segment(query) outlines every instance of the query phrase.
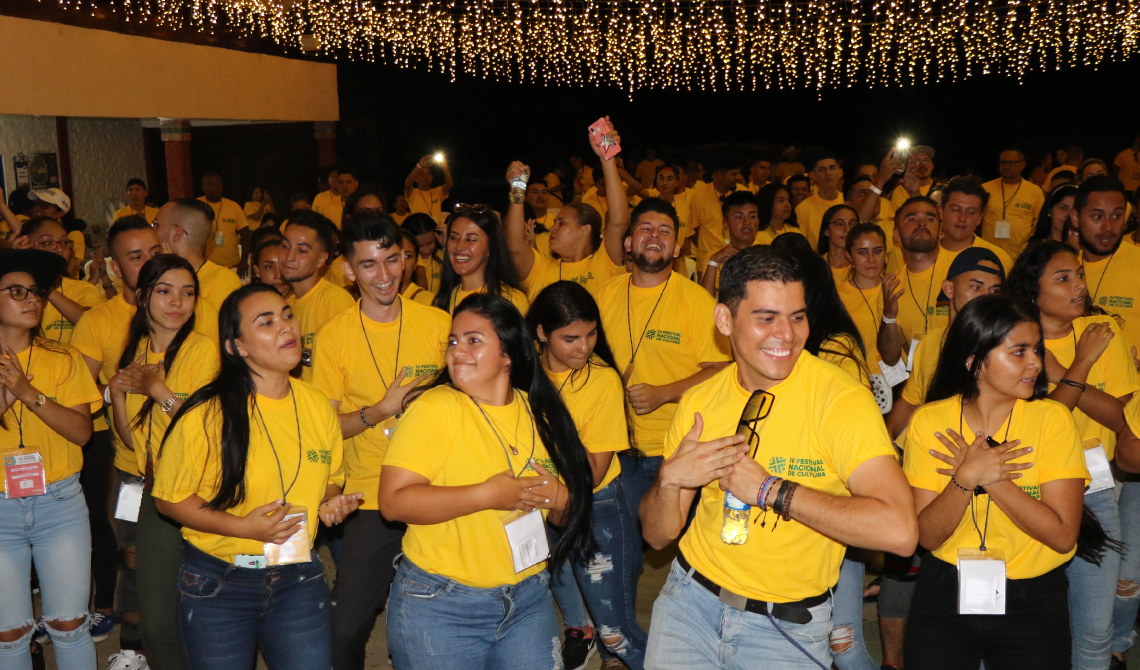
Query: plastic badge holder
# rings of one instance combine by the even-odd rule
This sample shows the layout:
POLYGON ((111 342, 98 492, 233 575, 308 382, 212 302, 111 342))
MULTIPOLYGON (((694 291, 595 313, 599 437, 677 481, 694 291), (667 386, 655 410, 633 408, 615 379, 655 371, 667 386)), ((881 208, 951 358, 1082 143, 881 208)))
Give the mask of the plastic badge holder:
POLYGON ((1110 464, 1105 451, 1100 441, 1095 438, 1090 438, 1083 443, 1086 466, 1089 471, 1092 480, 1085 493, 1086 496, 1113 488, 1115 484, 1110 464))
POLYGON ((547 559, 550 553, 543 515, 536 509, 528 513, 514 512, 502 517, 513 560, 515 574, 519 573, 547 559))
POLYGON ((999 220, 995 222, 995 228, 994 237, 997 239, 1010 239, 1011 233, 1011 225, 1009 220, 999 220))
POLYGON ((311 562, 311 546, 307 510, 304 506, 291 504, 289 509, 281 523, 300 517, 300 523, 293 535, 285 542, 281 544, 267 543, 263 545, 265 557, 269 566, 275 566, 289 564, 311 562))
POLYGON ((991 549, 985 550, 960 548, 958 552, 959 597, 958 608, 959 614, 996 615, 1004 615, 1006 610, 1006 565, 1003 551, 999 549, 991 549))
POLYGON ((41 455, 36 447, 26 446, 22 449, 15 449, 5 453, 3 457, 5 481, 5 491, 7 499, 13 499, 46 494, 46 476, 41 455))
POLYGON ((130 522, 137 522, 144 488, 143 484, 124 483, 121 485, 115 511, 114 518, 130 522))

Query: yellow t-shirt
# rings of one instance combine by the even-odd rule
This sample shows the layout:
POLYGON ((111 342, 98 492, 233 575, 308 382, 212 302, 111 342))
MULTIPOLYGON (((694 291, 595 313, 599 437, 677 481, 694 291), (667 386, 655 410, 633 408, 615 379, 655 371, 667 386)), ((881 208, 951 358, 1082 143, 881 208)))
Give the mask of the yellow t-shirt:
MULTIPOLYGON (((316 333, 322 325, 341 312, 353 306, 355 302, 352 296, 344 289, 334 285, 325 279, 321 279, 302 297, 298 298, 294 293, 287 301, 293 308, 304 348, 308 353, 312 351, 316 333)), ((313 376, 313 367, 302 365, 302 379, 311 383, 313 376)))
POLYGON ((86 258, 86 239, 81 231, 69 231, 66 236, 73 242, 73 255, 82 264, 86 258))
MULTIPOLYGON (((988 249, 996 255, 1007 278, 1013 265, 1013 261, 1009 254, 1002 248, 982 238, 975 235, 970 247, 976 247, 988 249)), ((942 248, 939 253, 939 261, 944 262, 948 272, 950 263, 963 251, 952 251, 942 248), (946 256, 945 260, 941 256, 946 256)))
MULTIPOLYGON (((318 330, 313 351, 313 385, 339 404, 339 413, 359 412, 363 407, 378 403, 401 367, 406 373, 405 384, 424 374, 436 375, 443 367, 451 319, 446 312, 408 300, 401 300, 401 318, 386 324, 376 322, 361 314, 359 306, 355 305, 333 317, 318 330)), ((368 428, 345 442, 345 493, 364 492, 363 509, 378 510, 378 488, 382 461, 389 441, 384 431, 392 421, 373 429, 368 428)))
MULTIPOLYGON (((219 364, 219 349, 217 343, 196 332, 192 332, 184 341, 174 361, 172 368, 166 375, 166 385, 180 401, 186 401, 192 393, 211 381, 217 376, 219 364)), ((135 420, 147 397, 141 394, 126 395, 127 415, 132 428, 131 433, 138 472, 145 472, 147 456, 146 447, 149 443, 149 457, 157 463, 158 450, 172 417, 162 410, 157 401, 153 406, 148 420, 136 427, 135 420)), ((149 351, 149 340, 143 339, 139 345, 135 359, 144 364, 162 363, 165 359, 165 352, 157 353, 149 351)))
POLYGON ((1052 181, 1055 175, 1063 171, 1069 171, 1074 173, 1074 176, 1078 171, 1078 166, 1069 165, 1065 164, 1054 168, 1048 173, 1042 186, 1043 192, 1051 192, 1054 187, 1052 181))
MULTIPOLYGON (((1085 485, 1091 481, 1086 467, 1080 438, 1072 416, 1062 404, 1045 399, 1031 402, 1017 400, 1011 415, 992 438, 1000 442, 1019 438, 1024 446, 1033 446, 1033 452, 1009 461, 1015 463, 1032 462, 1034 467, 1021 471, 1021 478, 1012 481, 1026 494, 1040 501, 1042 484, 1065 479, 1082 479, 1085 485)), ((948 455, 948 450, 935 436, 935 432, 945 433, 947 429, 962 429, 965 434, 973 436, 974 430, 962 422, 961 396, 956 396, 923 406, 915 412, 901 441, 904 452, 904 470, 912 487, 939 493, 950 484, 951 477, 936 472, 947 465, 929 454, 932 449, 948 455)), ((998 505, 989 503, 989 495, 980 495, 973 502, 980 526, 988 515, 987 548, 1003 550, 1009 579, 1025 579, 1039 576, 1066 563, 1075 554, 1075 548, 1065 554, 1058 553, 1021 531, 998 505)), ((968 507, 954 532, 933 554, 937 558, 956 566, 959 548, 978 549, 980 540, 968 507)))
POLYGON ((653 183, 656 175, 656 171, 659 166, 664 165, 664 161, 660 159, 651 160, 643 160, 638 164, 635 175, 642 185, 647 187, 653 183))
MULTIPOLYGON (((41 325, 45 336, 49 339, 65 344, 69 344, 73 334, 75 326, 65 317, 49 301, 45 300, 41 325)), ((104 297, 102 291, 94 285, 86 281, 74 280, 63 276, 60 291, 66 297, 85 307, 94 308, 104 303, 104 297)))
POLYGON ((606 198, 600 197, 597 193, 596 188, 592 187, 582 196, 582 203, 590 205, 598 212, 602 219, 604 224, 607 219, 608 207, 608 203, 606 198))
POLYGON ((595 294, 607 281, 626 272, 624 265, 614 265, 603 247, 598 250, 583 260, 571 263, 553 259, 533 250, 534 262, 530 273, 520 284, 526 292, 528 300, 533 302, 542 289, 560 280, 574 281, 584 286, 591 294, 595 294))
POLYGON ((145 205, 143 211, 139 212, 133 209, 130 205, 126 205, 115 212, 114 216, 114 220, 128 216, 139 215, 143 216, 149 224, 153 224, 159 210, 158 208, 145 205))
POLYGON ((249 227, 242 208, 237 202, 224 198, 217 203, 211 203, 204 197, 197 198, 211 207, 215 214, 212 226, 210 239, 207 246, 208 250, 208 259, 226 268, 235 267, 241 260, 239 249, 239 232, 249 227))
MULTIPOLYGON (((847 479, 863 462, 882 456, 894 457, 894 451, 873 396, 854 379, 836 367, 804 352, 787 378, 768 390, 774 397, 769 416, 759 424, 759 445, 753 445, 752 457, 769 472, 815 490, 839 496, 850 496, 847 479)), ((717 584, 747 598, 775 602, 790 602, 823 593, 837 583, 846 546, 796 521, 781 521, 777 527, 761 529, 758 523, 749 523, 750 536, 744 545, 728 545, 721 541, 725 495, 716 479, 702 489, 695 519, 680 541, 680 550, 693 567, 717 584)), ((734 434, 750 393, 741 386, 735 363, 684 394, 665 438, 665 457, 671 457, 694 424, 694 414, 700 412, 705 423, 700 440, 707 441, 734 434)), ((760 509, 752 507, 752 522, 760 517, 760 509)))
MULTIPOLYGON (((664 385, 692 376, 701 370, 700 363, 730 361, 730 344, 716 330, 713 319, 714 300, 704 288, 674 272, 664 285, 647 288, 632 286, 632 277, 618 277, 605 284, 595 295, 615 361, 624 374, 636 350, 637 354, 628 386, 639 384, 664 385)), ((661 456, 666 429, 678 405, 669 403, 646 415, 631 414, 635 445, 649 456, 661 456)))
POLYGON ((991 195, 983 216, 981 237, 1003 249, 1012 258, 1016 258, 1025 247, 1036 225, 1037 220, 1045 201, 1044 193, 1039 186, 1027 180, 1022 180, 1018 186, 1005 186, 1000 178, 984 183, 983 187, 991 195), (1010 235, 1008 239, 998 239, 995 235, 995 225, 997 220, 1007 220, 1010 224, 1010 235))
POLYGON ((405 219, 412 213, 410 211, 404 214, 400 214, 395 212, 390 213, 389 215, 397 225, 402 225, 405 219))
MULTIPOLYGON (((434 486, 454 487, 479 484, 509 468, 517 475, 536 476, 529 464, 533 446, 533 458, 555 474, 547 449, 533 426, 526 394, 515 388, 512 403, 504 406, 477 405, 469 396, 450 386, 440 386, 426 392, 412 402, 397 427, 383 460, 383 465, 401 468, 425 477, 434 486), (509 447, 517 447, 518 455, 513 454, 509 447)), ((409 524, 403 540, 404 554, 418 567, 432 574, 442 575, 473 588, 490 588, 518 583, 546 568, 544 561, 516 574, 503 522, 512 514, 495 510, 481 511, 432 525, 409 524)))
POLYGON ((434 294, 438 293, 442 269, 442 261, 434 255, 428 258, 417 257, 417 265, 423 268, 427 283, 423 288, 434 294))
MULTIPOLYGON (((261 203, 251 201, 247 201, 244 205, 243 212, 246 216, 248 221, 253 221, 250 217, 257 213, 261 203)), ((262 210, 262 215, 267 213, 276 214, 275 208, 271 204, 265 206, 262 210)), ((260 227, 260 220, 256 222, 260 227)))
MULTIPOLYGON (((691 210, 692 189, 684 189, 681 193, 674 195, 673 204, 678 216, 680 223, 680 227, 677 237, 678 242, 682 242, 697 232, 693 225, 691 210)), ((660 197, 660 193, 658 189, 650 188, 647 193, 652 197, 660 197)))
MULTIPOLYGON (((530 302, 526 295, 521 291, 509 286, 503 285, 501 295, 515 305, 521 314, 525 316, 530 307, 530 302)), ((482 293, 486 292, 484 287, 476 291, 464 291, 458 286, 453 289, 449 302, 448 313, 454 313, 456 307, 467 297, 475 293, 482 293)))
POLYGON ((231 293, 241 287, 241 280, 235 272, 207 259, 197 272, 201 296, 216 306, 220 306, 231 293))
MULTIPOLYGON (((104 401, 88 371, 82 355, 72 347, 37 338, 37 342, 17 355, 18 362, 25 373, 33 376, 32 385, 50 399, 67 408, 88 403, 92 412, 98 411, 104 401)), ((18 450, 23 435, 24 452, 38 451, 43 461, 46 484, 62 480, 80 471, 83 461, 82 446, 70 442, 47 426, 33 410, 17 399, 4 415, 4 426, 0 428, 0 453, 18 450)), ((7 486, 0 481, 0 487, 7 486)))
POLYGON ((795 210, 797 224, 804 232, 813 249, 817 248, 824 213, 832 206, 843 204, 844 200, 842 193, 838 193, 835 199, 829 201, 824 199, 815 192, 798 205, 795 210))
POLYGON ((881 285, 865 290, 857 289, 849 280, 837 284, 838 294, 855 324, 863 341, 871 374, 881 373, 878 363, 882 360, 876 345, 883 312, 883 299, 881 285))
POLYGON ((937 368, 948 327, 938 327, 930 330, 920 341, 916 349, 914 357, 913 368, 903 390, 901 399, 916 407, 925 404, 928 390, 937 368))
POLYGON ((1108 258, 1094 263, 1084 259, 1085 252, 1081 252, 1088 290, 1094 305, 1103 309, 1117 321, 1129 346, 1140 347, 1140 267, 1140 247, 1122 243, 1114 254, 1108 258))
POLYGON ((427 290, 420 287, 412 281, 401 294, 404 297, 424 305, 431 305, 435 298, 435 294, 427 290))
POLYGON ((311 205, 312 210, 330 219, 338 230, 341 229, 344 203, 343 199, 339 195, 335 194, 330 190, 326 190, 319 193, 315 196, 311 205))
POLYGON ((804 234, 801 228, 790 225, 786 223, 783 231, 778 233, 770 227, 764 229, 757 232, 754 245, 770 245, 780 235, 786 233, 794 233, 802 236, 804 234))
POLYGON ((435 219, 442 213, 443 187, 439 186, 426 191, 418 188, 413 188, 410 195, 406 198, 411 213, 425 213, 435 219))
MULTIPOLYGON (((1074 362, 1076 343, 1090 324, 1104 322, 1109 323, 1115 335, 1109 343, 1107 348, 1090 370, 1086 383, 1114 397, 1120 397, 1140 390, 1140 385, 1129 348, 1122 335, 1120 329, 1110 316, 1098 316, 1078 317, 1073 323, 1073 330, 1069 336, 1053 340, 1045 340, 1045 346, 1063 367, 1068 368, 1074 362)), ((1117 435, 1112 430, 1098 423, 1079 409, 1074 409, 1072 413, 1082 441, 1089 439, 1099 439, 1109 459, 1113 459, 1117 435)), ((1050 383, 1050 392, 1056 386, 1050 383)))
MULTIPOLYGON (((592 453, 620 452, 629 448, 629 438, 624 391, 619 373, 593 357, 587 367, 577 371, 558 373, 546 371, 551 381, 557 388, 573 419, 583 446, 592 453)), ((615 454, 601 483, 593 489, 595 493, 611 483, 621 473, 619 460, 615 454)))
POLYGON ((1113 164, 1118 167, 1118 177, 1123 183, 1126 191, 1134 191, 1140 188, 1140 153, 1134 151, 1130 148, 1126 148, 1115 157, 1113 164))
MULTIPOLYGON (((894 190, 891 195, 890 201, 896 210, 904 204, 911 197, 905 188, 900 183, 894 190)), ((931 183, 926 185, 919 185, 919 193, 924 196, 928 196, 930 191, 934 184, 932 180, 931 183)))
MULTIPOLYGON (((703 269, 707 263, 708 257, 730 241, 726 238, 722 209, 723 197, 717 192, 714 183, 710 182, 706 184, 695 186, 691 189, 692 195, 689 199, 692 225, 697 229, 696 252, 698 260, 698 268, 703 269)), ((749 190, 742 184, 737 184, 735 190, 749 190)), ((684 239, 678 236, 678 240, 684 239)))
MULTIPOLYGON (((338 420, 325 395, 308 384, 291 379, 292 395, 278 400, 258 395, 248 406, 250 434, 244 484, 244 501, 226 512, 241 517, 259 507, 281 499, 306 508, 310 543, 315 539, 319 522, 317 511, 329 484, 343 485, 342 440, 338 420)), ((221 476, 221 441, 222 419, 216 400, 194 408, 183 415, 169 433, 155 468, 154 498, 178 504, 194 494, 208 502, 218 493, 221 476)), ((198 549, 227 562, 233 562, 235 555, 263 555, 265 546, 259 541, 218 535, 183 527, 182 537, 198 549)))
POLYGON ((904 292, 898 299, 899 305, 898 322, 903 332, 904 346, 909 350, 911 340, 917 340, 935 328, 944 327, 948 324, 949 309, 948 305, 937 305, 937 298, 949 267, 946 253, 940 249, 935 263, 921 273, 911 273, 908 267, 904 265, 899 273, 900 284, 904 292))

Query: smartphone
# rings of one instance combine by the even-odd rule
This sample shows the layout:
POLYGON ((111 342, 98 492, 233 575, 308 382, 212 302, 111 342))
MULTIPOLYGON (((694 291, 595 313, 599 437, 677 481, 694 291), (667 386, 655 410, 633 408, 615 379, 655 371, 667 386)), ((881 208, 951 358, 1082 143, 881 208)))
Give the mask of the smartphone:
POLYGON ((900 139, 894 149, 893 156, 894 158, 903 162, 903 169, 896 172, 900 173, 905 172, 906 166, 909 159, 910 145, 909 141, 900 139))
POLYGON ((597 147, 601 149, 603 159, 609 160, 621 152, 621 148, 619 143, 615 141, 607 134, 613 131, 612 125, 604 117, 599 119, 588 128, 592 140, 597 147))

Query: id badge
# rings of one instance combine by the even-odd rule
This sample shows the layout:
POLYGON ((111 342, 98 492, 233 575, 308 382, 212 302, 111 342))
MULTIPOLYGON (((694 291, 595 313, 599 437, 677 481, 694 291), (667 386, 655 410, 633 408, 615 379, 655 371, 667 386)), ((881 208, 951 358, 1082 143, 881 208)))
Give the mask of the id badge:
POLYGON ((519 573, 549 558, 550 552, 544 519, 540 511, 536 509, 526 514, 518 513, 513 514, 503 521, 512 556, 515 573, 519 573))
POLYGON ((214 237, 214 243, 215 247, 220 248, 225 246, 225 237, 223 232, 217 231, 214 237))
MULTIPOLYGON (((900 358, 894 366, 889 366, 880 360, 878 364, 883 375, 881 375, 888 387, 893 387, 906 381, 910 376, 908 372, 909 368, 907 362, 900 358)), ((872 381, 874 380, 874 376, 872 376, 872 381)))
POLYGON ((907 357, 906 367, 906 371, 909 372, 913 370, 914 358, 919 341, 918 337, 911 340, 911 341, 907 357))
POLYGON ((1007 220, 999 220, 995 222, 995 230, 994 235, 996 239, 1009 239, 1011 234, 1011 223, 1007 220))
POLYGON ((114 518, 130 522, 137 522, 144 488, 143 484, 127 483, 123 483, 120 488, 118 499, 115 511, 114 518))
POLYGON ((41 454, 34 448, 27 448, 16 451, 12 451, 4 455, 5 490, 7 499, 11 499, 42 495, 46 492, 46 477, 41 454))
POLYGON ((1086 496, 1106 490, 1114 488, 1115 484, 1110 464, 1105 451, 1099 440, 1095 439, 1085 441, 1084 458, 1092 480, 1085 493, 1086 496))
POLYGON ((1006 564, 1003 551, 992 549, 986 550, 959 548, 957 566, 958 566, 959 588, 958 608, 959 614, 1004 615, 1006 610, 1006 564))
POLYGON ((298 563, 306 563, 311 561, 311 545, 308 524, 307 509, 299 505, 290 504, 290 508, 282 522, 288 521, 300 517, 300 523, 293 535, 285 542, 281 544, 267 543, 263 544, 265 558, 269 566, 274 566, 298 563))

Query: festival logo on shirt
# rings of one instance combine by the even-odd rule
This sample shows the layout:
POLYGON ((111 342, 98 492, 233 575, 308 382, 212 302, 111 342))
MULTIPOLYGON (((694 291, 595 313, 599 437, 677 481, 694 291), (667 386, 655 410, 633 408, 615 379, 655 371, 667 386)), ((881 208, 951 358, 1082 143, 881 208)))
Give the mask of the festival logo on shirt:
POLYGON ((927 316, 948 316, 948 305, 936 306, 927 306, 927 316))
POLYGON ((331 456, 331 450, 319 450, 309 449, 306 453, 307 460, 311 463, 321 463, 327 465, 331 465, 332 461, 331 456))
POLYGON ((646 331, 645 339, 658 341, 673 344, 681 344, 681 334, 673 331, 654 329, 646 331))
POLYGON ((769 461, 768 468, 767 468, 770 473, 776 475, 783 475, 786 468, 787 462, 785 458, 781 457, 772 457, 769 461))
MULTIPOLYGON (((1132 309, 1134 300, 1127 296, 1110 296, 1106 295, 1098 297, 1097 305, 1103 308, 1119 308, 1132 309)), ((1119 325, 1123 326, 1123 320, 1118 315, 1112 314, 1113 318, 1117 320, 1119 325)))
POLYGON ((1040 500, 1040 485, 1027 485, 1025 486, 1019 485, 1017 486, 1027 494, 1036 499, 1040 500))

